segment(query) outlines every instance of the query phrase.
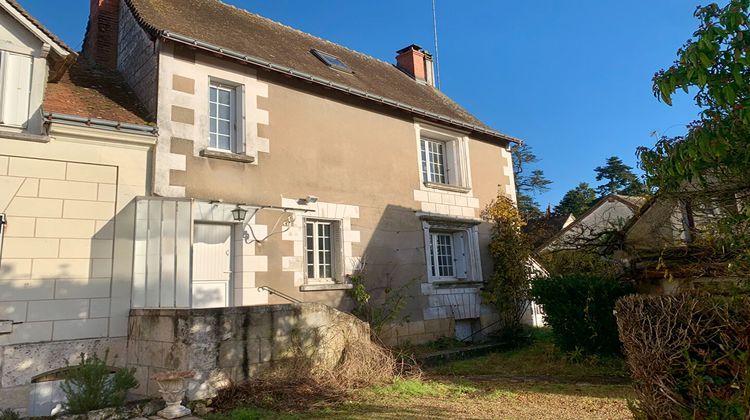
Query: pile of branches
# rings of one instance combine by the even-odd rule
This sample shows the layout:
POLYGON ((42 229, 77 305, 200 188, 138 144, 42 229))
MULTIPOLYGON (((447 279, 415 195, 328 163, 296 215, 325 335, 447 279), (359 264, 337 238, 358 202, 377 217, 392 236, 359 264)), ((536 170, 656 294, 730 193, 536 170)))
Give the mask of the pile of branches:
POLYGON ((747 295, 721 296, 702 293, 685 293, 671 296, 630 295, 619 300, 616 306, 620 340, 622 341, 638 399, 631 407, 636 418, 748 418, 750 412, 750 299, 747 295))
POLYGON ((212 402, 212 407, 220 411, 227 411, 237 407, 249 406, 288 412, 303 411, 338 404, 349 398, 354 391, 368 386, 392 382, 396 376, 419 373, 419 369, 401 358, 396 357, 390 350, 370 340, 368 335, 346 334, 345 329, 325 328, 292 337, 292 348, 284 358, 249 381, 224 388, 212 402))

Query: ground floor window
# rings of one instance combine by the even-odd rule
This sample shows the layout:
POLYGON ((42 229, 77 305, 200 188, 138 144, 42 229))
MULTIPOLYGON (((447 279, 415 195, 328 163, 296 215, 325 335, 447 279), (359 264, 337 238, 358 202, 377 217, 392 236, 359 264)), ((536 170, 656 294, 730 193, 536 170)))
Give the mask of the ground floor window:
POLYGON ((481 266, 479 256, 478 233, 475 225, 437 221, 422 221, 425 234, 426 256, 429 280, 481 280, 481 266))
POLYGON ((463 258, 463 256, 456 255, 454 251, 453 238, 451 234, 443 233, 431 233, 430 252, 431 273, 433 277, 455 277, 455 263, 454 259, 463 258))
POLYGON ((305 245, 306 267, 307 278, 315 280, 333 280, 337 277, 338 263, 339 230, 337 221, 325 220, 306 220, 305 225, 305 245))

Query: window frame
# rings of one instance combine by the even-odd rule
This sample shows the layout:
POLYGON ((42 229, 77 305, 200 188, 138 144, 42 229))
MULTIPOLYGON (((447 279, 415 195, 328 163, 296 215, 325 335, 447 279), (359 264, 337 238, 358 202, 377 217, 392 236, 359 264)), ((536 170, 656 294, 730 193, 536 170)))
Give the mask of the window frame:
MULTIPOLYGON (((240 158, 244 155, 248 155, 248 142, 246 128, 246 98, 245 100, 246 92, 245 85, 239 82, 212 76, 208 76, 208 81, 205 93, 205 102, 207 109, 207 116, 204 121, 205 125, 204 133, 206 141, 205 152, 209 152, 205 155, 209 157, 222 156, 232 161, 234 157, 240 158), (211 116, 212 108, 211 92, 214 87, 225 90, 230 91, 230 108, 229 112, 230 122, 230 149, 218 148, 218 137, 216 147, 212 146, 211 137, 211 122, 214 117, 211 116)), ((215 118, 219 119, 218 110, 215 118)))
POLYGON ((424 234, 426 273, 428 282, 483 282, 478 235, 478 226, 474 223, 464 222, 442 219, 436 219, 431 216, 427 218, 423 215, 422 225, 424 234), (451 236, 451 251, 453 270, 452 275, 442 275, 436 267, 438 263, 438 254, 432 251, 434 246, 433 239, 437 235, 451 236))
POLYGON ((449 181, 447 164, 447 144, 441 141, 435 140, 425 137, 420 137, 420 160, 422 168, 422 175, 424 182, 449 185, 448 182, 449 181), (436 171, 436 166, 439 166, 440 170, 436 171), (433 150, 432 146, 439 150, 433 150), (433 160, 437 156, 437 161, 433 160))
POLYGON ((237 149, 237 106, 237 86, 233 86, 212 79, 209 84, 208 97, 208 105, 209 109, 208 118, 208 149, 224 152, 235 153, 237 149), (218 109, 223 105, 219 100, 219 92, 224 91, 229 92, 229 135, 229 149, 219 148, 219 136, 225 136, 219 132, 219 121, 226 120, 220 117, 218 109), (217 97, 216 101, 212 101, 211 96, 212 89, 217 89, 217 97), (214 119, 217 121, 216 126, 217 131, 214 133, 211 129, 211 123, 214 119), (212 146, 212 134, 216 134, 217 137, 216 146, 212 146), (216 108, 216 116, 212 116, 212 110, 216 108))
POLYGON ((438 279, 450 279, 457 278, 456 265, 457 260, 456 251, 454 244, 454 238, 452 234, 440 231, 430 231, 430 259, 429 270, 432 277, 438 279), (445 256, 449 257, 446 264, 441 264, 440 258, 445 256), (440 247, 445 247, 449 252, 441 254, 440 247), (439 242, 442 237, 448 240, 441 245, 439 242), (441 271, 445 268, 447 270, 445 274, 441 271))
POLYGON ((329 67, 336 70, 346 73, 353 73, 353 70, 341 59, 337 56, 317 49, 310 49, 311 53, 329 67))
POLYGON ((341 221, 336 219, 318 218, 305 218, 303 222, 303 240, 304 272, 306 283, 336 283, 340 278, 342 244, 341 237, 341 221), (321 255, 320 242, 321 237, 319 231, 319 226, 329 226, 329 230, 327 238, 329 242, 327 252, 330 259, 330 263, 325 265, 330 266, 330 277, 321 276, 321 267, 320 259, 321 255), (310 249, 308 242, 310 238, 308 234, 308 225, 312 225, 312 239, 313 249, 310 249), (310 269, 312 268, 314 276, 310 276, 310 269), (310 260, 310 253, 312 253, 312 263, 310 260))
POLYGON ((417 120, 415 123, 416 133, 417 158, 420 182, 426 189, 437 189, 463 193, 471 193, 471 181, 470 164, 468 148, 469 139, 467 133, 449 130, 439 127, 433 126, 417 120), (443 145, 443 171, 444 177, 443 182, 435 182, 431 175, 429 162, 423 160, 423 142, 443 145), (424 171, 427 163, 428 170, 424 171))

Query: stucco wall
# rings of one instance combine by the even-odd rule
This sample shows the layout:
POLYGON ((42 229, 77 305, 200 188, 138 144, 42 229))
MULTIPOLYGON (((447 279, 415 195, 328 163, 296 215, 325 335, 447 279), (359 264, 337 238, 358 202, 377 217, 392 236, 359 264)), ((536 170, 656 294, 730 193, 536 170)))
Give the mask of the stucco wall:
MULTIPOLYGON (((465 219, 478 219, 482 208, 500 193, 514 198, 511 161, 505 145, 474 138, 470 134, 439 126, 278 75, 183 48, 176 50, 170 42, 162 46, 159 71, 159 121, 160 137, 156 157, 155 191, 161 195, 252 205, 290 206, 313 211, 308 213, 297 212, 298 221, 327 212, 323 217, 341 219, 348 229, 347 272, 359 261, 364 261, 369 282, 374 286, 396 288, 407 283, 408 304, 404 314, 413 320, 425 319, 425 308, 443 301, 433 289, 422 287, 426 280, 425 240, 418 213, 423 212, 465 219), (200 153, 207 145, 208 84, 212 77, 245 86, 244 111, 245 147, 241 154, 254 158, 252 163, 204 157, 200 153), (468 185, 461 191, 432 188, 422 183, 419 153, 419 133, 424 126, 461 140, 466 160, 468 185), (301 207, 296 200, 309 195, 319 196, 319 204, 301 207), (327 208, 353 209, 357 217, 342 217, 327 208)), ((255 245, 254 256, 267 256, 262 270, 253 270, 252 279, 255 286, 270 286, 303 301, 320 301, 345 309, 351 306, 345 291, 302 291, 300 224, 281 235, 271 230, 282 215, 276 210, 261 210, 255 217, 254 225, 263 226, 271 237, 255 245)), ((489 226, 482 224, 478 228, 483 275, 491 274, 492 264, 485 250, 489 240, 489 226)), ((478 308, 479 284, 473 284, 460 292, 463 304, 478 308)), ((270 294, 269 302, 283 302, 282 298, 270 294)))

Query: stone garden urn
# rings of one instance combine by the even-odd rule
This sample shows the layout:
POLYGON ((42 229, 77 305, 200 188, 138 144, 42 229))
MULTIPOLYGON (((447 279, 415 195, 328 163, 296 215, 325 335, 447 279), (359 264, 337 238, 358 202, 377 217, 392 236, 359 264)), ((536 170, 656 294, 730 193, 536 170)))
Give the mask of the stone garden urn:
POLYGON ((193 376, 193 371, 172 371, 168 372, 161 372, 150 377, 157 382, 163 399, 166 403, 166 407, 157 413, 160 416, 167 419, 173 419, 183 417, 191 414, 191 410, 183 406, 181 403, 187 388, 185 379, 193 376))

